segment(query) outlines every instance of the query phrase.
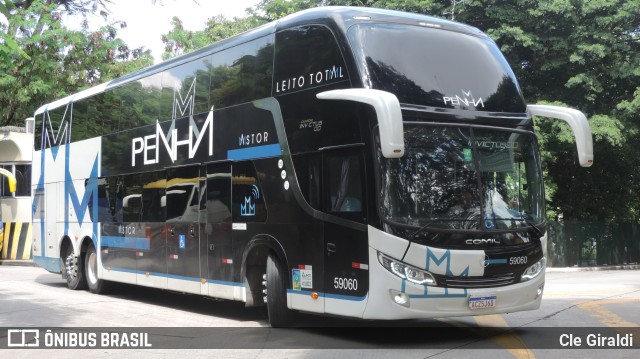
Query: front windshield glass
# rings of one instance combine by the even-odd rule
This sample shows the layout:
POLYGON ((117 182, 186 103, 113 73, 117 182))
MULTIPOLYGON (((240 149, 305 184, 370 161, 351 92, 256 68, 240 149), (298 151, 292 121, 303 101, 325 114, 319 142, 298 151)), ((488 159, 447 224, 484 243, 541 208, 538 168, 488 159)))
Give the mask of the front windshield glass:
POLYGON ((489 39, 441 29, 390 23, 368 23, 352 26, 349 31, 350 42, 360 65, 363 79, 370 88, 387 91, 395 94, 401 103, 422 106, 478 111, 522 113, 526 112, 526 106, 514 74, 495 43, 489 39))
POLYGON ((379 181, 379 197, 382 217, 389 224, 394 224, 406 228, 460 229, 467 230, 500 230, 526 227, 543 222, 543 195, 539 158, 537 154, 535 138, 531 133, 448 126, 410 125, 405 123, 405 156, 395 159, 384 158, 379 151, 377 156, 381 169, 379 181))

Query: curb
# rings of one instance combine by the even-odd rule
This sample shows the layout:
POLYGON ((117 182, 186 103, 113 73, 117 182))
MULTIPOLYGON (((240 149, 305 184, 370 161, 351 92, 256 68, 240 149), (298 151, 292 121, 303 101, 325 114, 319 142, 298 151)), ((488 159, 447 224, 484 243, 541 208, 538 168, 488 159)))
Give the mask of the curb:
POLYGON ((0 260, 0 266, 29 266, 34 267, 37 265, 31 260, 0 260))
POLYGON ((620 270, 640 270, 640 264, 627 264, 625 265, 599 266, 597 267, 547 267, 545 272, 572 272, 593 271, 597 271, 620 270))

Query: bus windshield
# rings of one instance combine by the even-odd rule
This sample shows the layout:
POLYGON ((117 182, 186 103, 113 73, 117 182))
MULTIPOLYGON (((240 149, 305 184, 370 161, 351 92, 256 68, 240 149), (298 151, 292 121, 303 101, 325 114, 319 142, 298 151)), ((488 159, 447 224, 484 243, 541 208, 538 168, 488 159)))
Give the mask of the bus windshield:
POLYGON ((378 182, 378 192, 381 215, 385 222, 407 228, 451 229, 476 231, 499 230, 517 230, 524 227, 530 228, 543 222, 544 203, 540 163, 534 135, 528 132, 479 128, 405 123, 405 155, 400 158, 385 158, 378 149, 377 157, 381 170, 378 182))
POLYGON ((372 23, 353 26, 349 31, 350 41, 361 66, 362 75, 370 88, 387 91, 395 94, 401 103, 423 106, 479 111, 522 113, 526 112, 526 105, 514 75, 505 59, 495 44, 489 39, 451 31, 411 25, 387 23, 372 23))

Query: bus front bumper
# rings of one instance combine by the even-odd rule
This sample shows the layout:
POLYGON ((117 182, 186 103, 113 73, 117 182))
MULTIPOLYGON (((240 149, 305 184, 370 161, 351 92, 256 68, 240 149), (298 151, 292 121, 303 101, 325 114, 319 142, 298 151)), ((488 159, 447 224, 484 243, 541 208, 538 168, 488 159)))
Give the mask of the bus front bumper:
POLYGON ((500 287, 476 289, 446 288, 422 285, 418 285, 397 276, 385 269, 377 260, 377 250, 369 247, 370 268, 370 288, 367 303, 363 315, 363 319, 410 319, 483 315, 505 313, 538 309, 541 303, 544 284, 544 271, 530 281, 500 287), (470 305, 470 301, 476 303, 482 301, 481 305, 470 305), (471 310, 472 306, 479 307, 471 310))

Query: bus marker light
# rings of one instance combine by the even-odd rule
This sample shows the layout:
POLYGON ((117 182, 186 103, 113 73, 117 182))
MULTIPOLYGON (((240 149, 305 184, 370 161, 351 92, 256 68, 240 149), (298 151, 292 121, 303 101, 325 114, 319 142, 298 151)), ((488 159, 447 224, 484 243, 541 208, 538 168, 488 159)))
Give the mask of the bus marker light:
POLYGON ((421 26, 432 28, 441 28, 442 26, 438 24, 422 22, 417 23, 421 26))
POLYGON ((204 284, 206 284, 206 279, 201 279, 201 283, 204 284))
POLYGON ((311 296, 313 299, 318 299, 319 296, 317 292, 313 292, 312 291, 311 296))
POLYGON ((352 268, 357 269, 367 270, 369 269, 369 265, 364 263, 352 262, 352 268))
POLYGON ((148 273, 147 271, 145 274, 146 277, 149 277, 150 275, 149 271, 148 273))

